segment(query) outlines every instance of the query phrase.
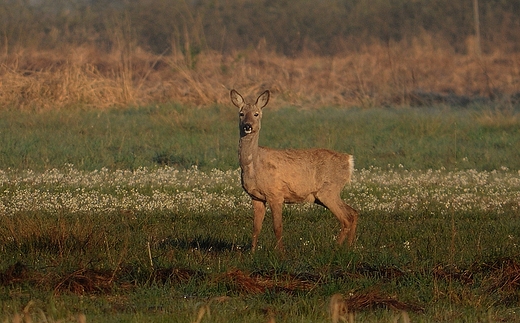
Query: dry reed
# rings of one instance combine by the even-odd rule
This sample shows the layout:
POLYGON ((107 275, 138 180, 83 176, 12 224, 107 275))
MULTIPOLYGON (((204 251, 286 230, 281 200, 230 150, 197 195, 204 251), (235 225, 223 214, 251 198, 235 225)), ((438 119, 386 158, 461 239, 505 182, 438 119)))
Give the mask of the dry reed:
POLYGON ((271 89, 280 105, 315 106, 333 105, 366 107, 388 105, 429 104, 436 101, 450 102, 450 97, 456 96, 455 102, 467 102, 476 97, 480 99, 517 98, 520 91, 520 54, 503 54, 498 51, 478 57, 454 53, 451 49, 441 47, 426 38, 414 42, 410 45, 398 44, 366 46, 363 50, 333 57, 310 56, 289 58, 259 48, 227 55, 207 51, 199 54, 190 65, 181 54, 167 56, 150 54, 137 47, 128 53, 118 49, 108 54, 88 46, 66 48, 60 51, 36 51, 24 50, 0 57, 0 106, 7 107, 44 109, 69 107, 80 104, 100 108, 157 103, 173 101, 191 105, 228 104, 228 89, 237 88, 249 95, 255 95, 263 89, 271 89))

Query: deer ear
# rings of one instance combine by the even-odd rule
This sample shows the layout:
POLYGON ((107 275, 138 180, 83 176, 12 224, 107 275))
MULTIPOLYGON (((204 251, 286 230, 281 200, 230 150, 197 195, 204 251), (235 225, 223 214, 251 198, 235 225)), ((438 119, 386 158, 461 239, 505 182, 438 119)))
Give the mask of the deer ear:
POLYGON ((244 106, 245 102, 243 98, 236 90, 232 89, 230 92, 230 97, 233 104, 240 109, 241 108, 244 106))
POLYGON ((269 90, 265 90, 257 99, 256 104, 255 104, 257 108, 262 108, 266 106, 268 102, 270 97, 270 93, 269 90))

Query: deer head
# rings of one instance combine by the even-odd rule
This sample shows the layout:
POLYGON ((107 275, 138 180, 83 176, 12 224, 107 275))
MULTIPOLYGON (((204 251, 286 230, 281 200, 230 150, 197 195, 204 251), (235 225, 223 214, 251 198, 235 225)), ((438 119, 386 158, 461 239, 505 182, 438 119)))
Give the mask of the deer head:
POLYGON ((253 104, 246 103, 243 97, 235 90, 231 90, 230 94, 232 103, 239 109, 239 120, 240 136, 243 137, 247 136, 251 134, 258 133, 261 127, 262 110, 267 104, 269 100, 270 94, 269 90, 264 91, 257 99, 255 103, 253 104))

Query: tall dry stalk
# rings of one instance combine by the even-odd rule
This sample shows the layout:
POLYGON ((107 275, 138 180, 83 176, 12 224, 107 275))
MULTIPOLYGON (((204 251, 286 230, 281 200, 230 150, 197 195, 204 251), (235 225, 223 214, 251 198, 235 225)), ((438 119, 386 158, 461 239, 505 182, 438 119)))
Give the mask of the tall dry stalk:
POLYGON ((122 100, 125 105, 135 103, 136 96, 134 92, 133 79, 133 57, 132 53, 136 51, 136 43, 132 35, 133 29, 129 18, 126 15, 122 17, 113 17, 108 23, 107 30, 112 30, 112 43, 115 45, 112 51, 114 55, 119 56, 116 77, 117 82, 119 83, 122 90, 122 100))

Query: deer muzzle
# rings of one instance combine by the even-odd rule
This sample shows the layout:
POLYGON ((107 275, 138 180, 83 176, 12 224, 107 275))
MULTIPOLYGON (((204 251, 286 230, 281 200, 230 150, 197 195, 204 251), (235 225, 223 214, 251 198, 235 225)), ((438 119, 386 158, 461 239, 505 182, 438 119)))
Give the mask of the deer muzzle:
POLYGON ((252 128, 251 124, 247 123, 242 126, 243 133, 244 132, 246 134, 250 134, 252 132, 252 128))

